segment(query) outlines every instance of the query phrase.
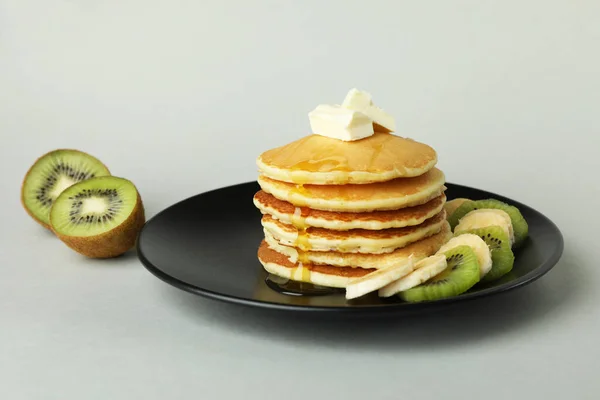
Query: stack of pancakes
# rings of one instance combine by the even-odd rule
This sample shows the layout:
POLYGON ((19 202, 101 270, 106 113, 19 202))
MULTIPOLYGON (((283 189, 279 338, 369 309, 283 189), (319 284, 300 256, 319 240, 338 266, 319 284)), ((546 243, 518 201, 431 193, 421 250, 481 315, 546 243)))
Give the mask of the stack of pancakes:
POLYGON ((433 254, 452 236, 444 209, 445 200, 445 176, 437 167, 437 154, 430 146, 389 133, 376 133, 368 138, 347 142, 313 134, 286 145, 265 152, 258 157, 257 162, 260 173, 258 180, 261 189, 254 197, 254 203, 263 215, 261 220, 265 237, 258 248, 258 258, 265 269, 271 274, 289 280, 336 288, 345 288, 351 280, 368 274, 379 269, 402 262, 411 255, 417 260, 433 254))

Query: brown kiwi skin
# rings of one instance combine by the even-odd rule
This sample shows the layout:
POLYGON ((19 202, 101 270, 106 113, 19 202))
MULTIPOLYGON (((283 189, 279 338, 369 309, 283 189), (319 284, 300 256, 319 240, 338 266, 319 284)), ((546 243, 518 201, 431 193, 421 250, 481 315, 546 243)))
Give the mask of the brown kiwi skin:
POLYGON ((88 153, 75 149, 64 148, 60 148, 49 151, 38 157, 31 165, 27 171, 22 181, 21 187, 21 191, 20 200, 22 206, 30 217, 40 225, 48 230, 53 231, 50 225, 51 224, 47 224, 36 217, 28 208, 25 203, 25 183, 34 166, 43 158, 47 156, 52 153, 59 151, 74 151, 82 153, 91 157, 99 161, 106 168, 108 172, 112 175, 108 167, 94 156, 88 153))
POLYGON ((111 230, 95 236, 84 237, 64 235, 52 229, 56 236, 70 248, 83 255, 89 258, 99 258, 104 259, 117 257, 125 253, 135 246, 138 235, 146 221, 145 216, 145 211, 140 194, 136 191, 137 200, 134 208, 128 218, 122 223, 111 230))

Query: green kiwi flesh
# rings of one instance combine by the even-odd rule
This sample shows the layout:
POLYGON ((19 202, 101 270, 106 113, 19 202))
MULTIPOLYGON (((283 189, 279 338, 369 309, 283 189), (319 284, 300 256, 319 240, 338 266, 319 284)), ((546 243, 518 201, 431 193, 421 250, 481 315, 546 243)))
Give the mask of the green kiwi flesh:
POLYGON ((459 223, 461 218, 467 214, 475 209, 474 201, 470 201, 462 204, 457 208, 455 210, 451 215, 447 216, 447 220, 453 232, 459 223))
POLYGON ((510 217, 513 228, 515 239, 514 247, 519 247, 524 242, 528 235, 528 225, 525 219, 517 207, 508 204, 495 199, 486 199, 467 202, 464 203, 456 209, 454 213, 447 219, 453 231, 456 226, 457 226, 461 218, 471 211, 481 209, 499 209, 505 211, 510 217))
POLYGON ((504 230, 498 226, 491 226, 483 228, 469 230, 461 233, 472 233, 482 238, 491 250, 492 264, 492 269, 480 280, 483 282, 488 282, 496 280, 500 278, 511 271, 513 267, 515 258, 514 254, 511 248, 510 241, 504 230))
POLYGON ((134 186, 127 181, 116 177, 105 177, 101 179, 95 179, 84 181, 65 189, 64 193, 55 203, 51 215, 51 226, 59 233, 71 236, 94 236, 110 230, 124 222, 135 207, 137 194, 134 186))
POLYGON ((446 218, 448 221, 450 217, 458 208, 459 207, 466 202, 468 202, 472 201, 472 200, 465 198, 455 198, 450 200, 449 200, 444 204, 444 208, 446 212, 446 218))
POLYGON ((29 170, 24 179, 21 192, 21 201, 28 214, 43 226, 48 227, 50 210, 54 202, 63 190, 76 183, 91 178, 111 175, 108 169, 101 161, 88 154, 77 150, 59 149, 48 153, 39 158, 29 170))
POLYGON ((114 257, 124 253, 134 245, 138 234, 145 222, 144 209, 139 193, 133 183, 126 179, 112 176, 94 178, 77 183, 64 190, 56 200, 51 210, 50 217, 51 228, 63 242, 80 253, 89 257, 100 258, 114 257))
POLYGON ((443 253, 446 257, 448 266, 444 271, 418 286, 399 293, 399 297, 408 302, 417 302, 430 301, 453 297, 462 294, 479 282, 480 274, 478 259, 470 246, 462 245, 453 248, 443 253))

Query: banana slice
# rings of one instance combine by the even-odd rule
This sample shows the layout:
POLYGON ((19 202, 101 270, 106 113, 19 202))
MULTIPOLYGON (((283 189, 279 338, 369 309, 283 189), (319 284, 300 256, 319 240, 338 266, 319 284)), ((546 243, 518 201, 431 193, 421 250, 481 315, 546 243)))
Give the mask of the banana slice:
POLYGON ((417 286, 444 271, 447 267, 446 257, 441 254, 439 255, 434 255, 421 260, 415 264, 413 272, 387 285, 379 290, 378 295, 381 297, 389 297, 401 292, 417 286))
POLYGON ((466 245, 472 248, 478 260, 480 272, 480 278, 486 275, 492 268, 492 262, 491 251, 485 241, 475 234, 469 233, 462 233, 452 238, 440 248, 436 254, 441 254, 446 252, 451 249, 462 245, 466 245))
POLYGON ((381 269, 375 271, 362 277, 353 280, 346 286, 346 299, 353 299, 377 290, 407 275, 413 271, 415 266, 413 255, 410 255, 404 262, 381 269))
POLYGON ((514 233, 512 223, 509 215, 505 211, 498 209, 478 209, 470 212, 460 219, 458 225, 455 227, 454 234, 473 229, 484 228, 490 226, 500 226, 505 232, 509 238, 512 246, 514 242, 514 233))

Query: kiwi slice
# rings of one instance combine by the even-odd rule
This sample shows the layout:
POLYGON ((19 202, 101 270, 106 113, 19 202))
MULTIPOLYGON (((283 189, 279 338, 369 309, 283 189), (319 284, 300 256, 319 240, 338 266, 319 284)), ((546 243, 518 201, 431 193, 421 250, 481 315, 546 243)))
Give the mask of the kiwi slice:
POLYGON ((474 252, 470 246, 462 245, 453 248, 443 253, 446 257, 448 266, 444 271, 418 286, 399 293, 400 298, 408 302, 417 302, 437 300, 451 297, 459 295, 465 292, 479 282, 480 276, 480 272, 478 260, 474 252))
POLYGON ((76 150, 60 149, 49 152, 37 159, 27 173, 23 181, 21 191, 21 202, 26 211, 33 219, 44 227, 49 228, 49 213, 54 202, 62 191, 73 184, 93 177, 110 175, 108 168, 96 158, 86 153, 76 150))
POLYGON ((449 200, 444 204, 444 208, 446 212, 447 218, 448 220, 452 214, 456 211, 456 209, 466 202, 472 201, 470 199, 464 198, 455 198, 450 200, 449 200))
POLYGON ((138 235, 145 222, 145 215, 142 200, 135 186, 129 180, 112 176, 104 176, 90 179, 74 184, 63 191, 55 201, 50 213, 50 222, 52 230, 65 244, 79 253, 92 258, 106 258, 119 256, 134 246, 138 235))
POLYGON ((512 270, 514 263, 515 257, 511 247, 509 238, 504 230, 498 226, 491 226, 489 227, 474 229, 462 232, 459 234, 468 233, 475 234, 483 239, 491 250, 492 266, 491 270, 480 280, 483 282, 488 282, 496 280, 500 278, 512 270))
POLYGON ((448 220, 453 231, 460 219, 473 210, 482 209, 499 209, 505 211, 510 217, 513 228, 515 240, 514 246, 519 247, 528 236, 528 225, 525 219, 517 207, 513 206, 501 201, 494 199, 486 199, 467 202, 464 203, 458 207, 448 220))

